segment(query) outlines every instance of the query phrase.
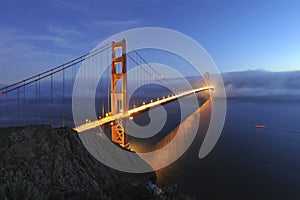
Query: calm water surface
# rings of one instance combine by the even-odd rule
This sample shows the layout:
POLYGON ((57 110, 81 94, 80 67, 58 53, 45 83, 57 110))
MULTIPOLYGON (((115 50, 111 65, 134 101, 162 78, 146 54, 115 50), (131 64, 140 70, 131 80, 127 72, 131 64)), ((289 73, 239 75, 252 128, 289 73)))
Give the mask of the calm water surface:
MULTIPOLYGON (((187 152, 173 164, 163 169, 157 171, 158 181, 158 185, 167 184, 177 184, 180 189, 184 192, 199 199, 300 199, 300 117, 300 104, 296 103, 278 102, 270 102, 229 100, 226 121, 222 134, 217 144, 211 153, 203 159, 198 159, 198 152, 202 142, 209 123, 210 113, 210 102, 205 103, 197 112, 201 112, 201 116, 200 127, 195 140, 187 152), (256 129, 254 125, 266 125, 267 129, 256 129)), ((163 145, 169 141, 168 135, 155 146, 163 145)), ((184 123, 188 123, 193 118, 188 118, 184 123)), ((176 133, 171 131, 171 135, 176 133)))

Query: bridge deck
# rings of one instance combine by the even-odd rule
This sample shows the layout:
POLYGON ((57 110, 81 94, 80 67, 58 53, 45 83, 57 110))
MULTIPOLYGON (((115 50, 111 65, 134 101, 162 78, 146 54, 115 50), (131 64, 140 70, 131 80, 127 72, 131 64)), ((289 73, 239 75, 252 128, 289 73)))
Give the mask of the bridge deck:
POLYGON ((130 117, 132 115, 136 114, 136 113, 144 111, 152 107, 166 103, 176 99, 179 98, 186 96, 206 90, 213 89, 214 87, 215 86, 210 86, 208 87, 203 87, 191 90, 178 94, 164 98, 146 104, 132 109, 127 111, 129 112, 125 115, 122 113, 117 114, 112 116, 108 116, 103 118, 101 118, 95 121, 89 122, 86 123, 81 125, 74 128, 77 132, 81 132, 92 129, 98 126, 113 122, 117 119, 130 117))

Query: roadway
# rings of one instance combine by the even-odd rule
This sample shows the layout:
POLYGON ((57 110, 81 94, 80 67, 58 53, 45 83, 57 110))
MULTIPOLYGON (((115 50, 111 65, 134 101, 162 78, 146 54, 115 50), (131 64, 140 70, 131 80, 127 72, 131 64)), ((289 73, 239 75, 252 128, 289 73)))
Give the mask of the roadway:
POLYGON ((214 86, 206 86, 208 87, 203 87, 187 91, 177 94, 173 94, 172 96, 164 97, 161 99, 157 99, 156 101, 152 101, 148 103, 135 108, 131 109, 125 114, 122 113, 122 112, 115 115, 109 116, 104 117, 94 121, 89 121, 84 124, 81 125, 74 128, 74 130, 80 133, 81 132, 95 128, 99 126, 107 124, 113 122, 118 119, 125 118, 127 118, 133 115, 146 110, 152 107, 158 106, 182 97, 197 93, 206 90, 214 89, 214 86))

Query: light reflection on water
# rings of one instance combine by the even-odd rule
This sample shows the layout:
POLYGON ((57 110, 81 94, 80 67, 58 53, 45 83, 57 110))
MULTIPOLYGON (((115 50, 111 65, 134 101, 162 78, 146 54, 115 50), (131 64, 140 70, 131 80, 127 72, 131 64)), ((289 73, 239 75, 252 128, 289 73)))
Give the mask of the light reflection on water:
MULTIPOLYGON (((200 119, 198 133, 192 145, 188 150, 189 153, 192 149, 197 156, 201 144, 205 135, 205 131, 207 130, 210 119, 211 104, 210 100, 208 100, 192 114, 186 119, 182 122, 181 126, 185 126, 186 128, 183 135, 183 138, 188 136, 194 127, 193 127, 195 115, 200 112, 200 119)), ((169 173, 171 168, 178 168, 179 166, 177 163, 184 157, 189 156, 185 153, 178 161, 172 164, 171 165, 157 171, 156 170, 157 178, 157 183, 158 185, 162 185, 165 179, 167 179, 170 175, 169 173)), ((154 149, 158 149, 167 144, 171 141, 177 132, 178 126, 177 128, 170 132, 165 138, 155 145, 154 149)), ((166 158, 167 160, 168 155, 161 155, 161 156, 166 158)), ((176 151, 176 149, 173 150, 176 151)))
MULTIPOLYGON (((149 162, 152 163, 158 162, 161 160, 168 160, 175 154, 179 154, 182 149, 180 145, 186 145, 187 141, 190 137, 191 132, 196 128, 194 123, 197 116, 200 112, 200 119, 198 132, 196 136, 192 146, 188 150, 189 152, 192 148, 194 152, 195 151, 199 151, 203 138, 205 135, 205 131, 207 130, 210 119, 211 104, 210 100, 208 100, 203 104, 189 116, 179 125, 183 127, 180 137, 180 143, 177 144, 179 148, 174 148, 170 151, 165 151, 157 156, 153 157, 153 159, 149 162)), ((143 143, 135 142, 129 142, 135 152, 149 152, 157 150, 167 145, 171 142, 178 132, 179 124, 178 126, 174 126, 175 128, 167 134, 159 141, 153 146, 148 146, 143 143)), ((157 178, 157 185, 161 185, 166 178, 170 175, 170 168, 178 168, 176 163, 166 167, 157 171, 156 170, 157 178)), ((185 153, 182 157, 186 157, 185 153)), ((198 152, 195 154, 198 155, 198 152)))

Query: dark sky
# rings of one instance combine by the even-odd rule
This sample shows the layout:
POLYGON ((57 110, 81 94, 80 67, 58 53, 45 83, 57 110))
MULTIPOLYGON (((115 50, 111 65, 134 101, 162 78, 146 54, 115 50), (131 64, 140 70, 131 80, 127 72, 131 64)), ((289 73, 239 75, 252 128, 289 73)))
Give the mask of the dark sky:
POLYGON ((274 71, 287 71, 299 69, 300 65, 300 1, 296 0, 194 0, 187 1, 139 0, 126 0, 110 1, 96 0, 76 1, 48 0, 40 1, 2 0, 0 8, 0 82, 13 82, 35 74, 67 61, 89 51, 103 40, 111 35, 128 29, 147 26, 165 27, 179 31, 193 38, 206 49, 222 72, 252 69, 264 69, 274 71))

